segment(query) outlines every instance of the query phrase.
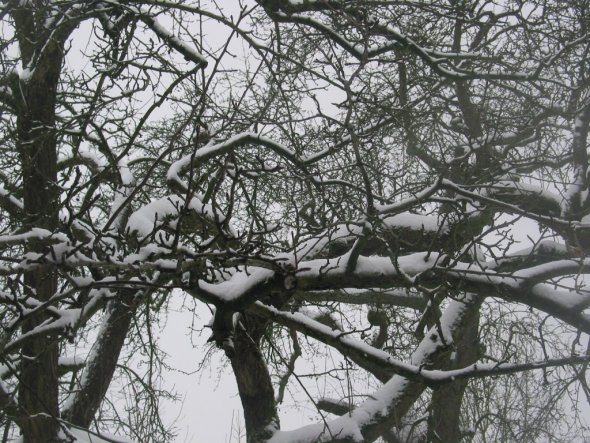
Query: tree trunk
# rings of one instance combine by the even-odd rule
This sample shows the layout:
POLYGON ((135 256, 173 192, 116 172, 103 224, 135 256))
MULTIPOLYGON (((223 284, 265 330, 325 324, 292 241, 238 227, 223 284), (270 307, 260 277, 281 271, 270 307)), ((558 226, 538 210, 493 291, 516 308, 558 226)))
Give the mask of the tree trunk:
POLYGON ((231 363, 236 379, 244 414, 248 443, 256 443, 264 441, 272 435, 272 429, 279 429, 279 422, 271 379, 265 362, 259 347, 259 343, 267 323, 263 318, 245 312, 241 317, 240 321, 244 328, 239 325, 236 329, 234 344, 235 352, 231 359, 231 363))
MULTIPOLYGON (((53 41, 45 42, 43 48, 25 48, 24 37, 20 43, 24 61, 26 54, 44 52, 33 64, 32 58, 27 61, 31 75, 20 80, 19 87, 22 97, 17 106, 17 146, 22 164, 23 197, 25 216, 24 229, 35 227, 54 231, 58 224, 57 152, 56 145, 55 114, 57 86, 63 57, 62 47, 53 41)), ((58 403, 58 346, 56 341, 40 336, 26 342, 22 348, 21 370, 19 380, 19 405, 27 415, 21 426, 24 443, 34 443, 58 441, 59 422, 55 419, 59 416, 58 403)), ((45 302, 53 296, 57 289, 57 274, 53 266, 40 266, 24 273, 25 296, 45 302)), ((46 320, 46 315, 40 314, 26 320, 22 327, 23 334, 34 329, 46 320)), ((28 252, 41 253, 48 252, 43 245, 28 244, 28 252)), ((37 46, 41 46, 40 35, 36 37, 37 46)))
POLYGON ((63 413, 64 418, 73 424, 86 428, 90 426, 95 415, 100 406, 110 384, 115 370, 117 362, 137 306, 136 291, 130 290, 122 290, 118 298, 109 302, 104 319, 91 355, 88 359, 82 377, 82 382, 72 401, 63 413))
MULTIPOLYGON (((467 379, 462 379, 440 387, 433 392, 431 403, 431 411, 428 423, 428 441, 445 443, 449 442, 460 442, 463 435, 460 425, 461 409, 464 394, 468 381, 467 379)), ((474 311, 463 329, 462 334, 455 339, 456 351, 456 358, 450 361, 440 369, 449 370, 464 367, 476 362, 479 358, 480 348, 478 331, 479 325, 479 311, 474 311)))
MULTIPOLYGON (((23 166, 24 207, 27 218, 27 225, 52 230, 57 227, 56 167, 55 137, 52 130, 45 130, 46 126, 53 127, 53 109, 51 101, 52 97, 42 85, 29 85, 27 97, 30 113, 20 115, 17 122, 23 166)), ((24 443, 50 441, 47 436, 56 436, 58 427, 55 419, 58 415, 58 377, 57 372, 58 350, 57 343, 41 336, 26 342, 22 348, 22 358, 19 394, 19 403, 29 416, 23 428, 24 443)), ((51 266, 42 266, 25 273, 24 280, 28 297, 33 297, 42 302, 49 300, 55 293, 57 288, 57 274, 51 266)), ((25 334, 39 325, 47 318, 43 314, 28 319, 23 323, 22 330, 25 334)), ((29 252, 43 252, 42 247, 33 245, 29 248, 29 252)))

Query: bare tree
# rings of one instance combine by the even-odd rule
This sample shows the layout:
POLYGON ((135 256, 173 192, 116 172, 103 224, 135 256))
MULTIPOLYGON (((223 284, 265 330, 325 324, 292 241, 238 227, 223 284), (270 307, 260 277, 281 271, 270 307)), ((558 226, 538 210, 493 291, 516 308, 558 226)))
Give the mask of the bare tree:
POLYGON ((20 432, 24 442, 77 441, 86 432, 118 432, 140 441, 167 441, 174 436, 159 417, 160 371, 167 364, 152 331, 174 298, 187 296, 214 307, 210 339, 225 352, 237 379, 248 442, 568 441, 586 431, 577 411, 564 412, 563 404, 590 400, 587 376, 590 295, 584 285, 590 247, 588 184, 588 9, 586 1, 440 1, 304 0, 241 2, 231 6, 200 1, 13 1, 3 1, 0 89, 3 147, 0 195, 2 260, 0 401, 5 441, 20 432), (317 424, 293 431, 281 430, 277 405, 300 386, 320 415, 317 424), (307 378, 338 381, 331 398, 322 397, 305 383, 307 378), (135 404, 124 406, 108 390, 121 378, 135 404), (76 351, 91 341, 91 354, 80 359, 76 351), (142 355, 147 367, 135 368, 132 355, 142 355), (328 365, 327 350, 339 352, 328 365))

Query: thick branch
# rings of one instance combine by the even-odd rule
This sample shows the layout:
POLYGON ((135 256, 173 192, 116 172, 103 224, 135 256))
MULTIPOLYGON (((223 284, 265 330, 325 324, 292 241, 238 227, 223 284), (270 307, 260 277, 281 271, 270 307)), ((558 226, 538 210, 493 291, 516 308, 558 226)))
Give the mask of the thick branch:
POLYGON ((91 353, 88 358, 78 389, 69 400, 62 414, 65 419, 75 425, 85 428, 89 427, 104 398, 113 376, 119 356, 129 329, 135 310, 140 299, 134 290, 129 289, 120 291, 119 297, 108 303, 106 312, 102 325, 91 353))

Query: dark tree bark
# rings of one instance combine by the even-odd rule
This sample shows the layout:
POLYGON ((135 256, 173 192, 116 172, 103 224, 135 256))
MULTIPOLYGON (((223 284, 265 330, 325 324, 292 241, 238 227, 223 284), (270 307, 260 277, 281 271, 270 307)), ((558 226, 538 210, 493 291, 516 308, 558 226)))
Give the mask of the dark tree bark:
POLYGON ((62 414, 66 420, 77 426, 88 428, 100 406, 112 379, 120 353, 131 324, 137 305, 136 291, 128 290, 122 290, 119 298, 109 302, 103 323, 93 348, 93 352, 87 362, 82 378, 84 382, 67 409, 62 414))
POLYGON ((230 359, 237 383, 244 414, 248 443, 256 443, 264 441, 272 435, 269 429, 279 429, 279 421, 276 409, 273 387, 266 363, 260 351, 259 344, 268 323, 265 319, 250 313, 240 315, 240 323, 237 327, 234 340, 234 355, 230 359))
MULTIPOLYGON (((468 380, 462 379, 440 387, 433 392, 431 403, 431 411, 428 423, 428 442, 460 442, 463 435, 460 425, 461 407, 468 380)), ((446 370, 455 369, 468 366, 476 362, 480 355, 480 347, 478 330, 479 324, 479 311, 474 310, 473 315, 469 317, 460 335, 456 339, 455 343, 456 351, 456 357, 448 361, 441 369, 446 370)))
MULTIPOLYGON (((55 116, 55 95, 62 58, 61 48, 56 46, 37 64, 36 69, 45 71, 45 75, 40 74, 20 83, 24 98, 17 117, 18 147, 22 159, 23 169, 24 210, 27 218, 27 225, 53 230, 57 227, 57 206, 58 196, 56 184, 57 171, 56 137, 54 132, 55 116)), ((57 369, 58 349, 56 342, 40 337, 26 342, 22 349, 22 361, 19 392, 19 402, 29 417, 23 424, 22 430, 25 443, 57 440, 58 423, 55 419, 58 415, 58 373, 57 369)), ((49 266, 44 266, 25 273, 24 280, 29 295, 44 303, 53 296, 57 288, 57 273, 49 266)), ((22 329, 25 334, 45 321, 45 316, 40 315, 29 319, 23 325, 22 329)), ((30 252, 42 252, 42 247, 31 245, 30 252)))
MULTIPOLYGON (((16 104, 17 126, 17 147, 22 165, 22 183, 25 218, 24 227, 42 228, 52 231, 57 228, 59 192, 57 185, 57 139, 55 129, 56 100, 58 84, 63 58, 63 37, 71 30, 62 30, 65 34, 56 31, 51 35, 43 25, 49 6, 44 2, 38 1, 16 6, 12 12, 15 22, 24 71, 19 79, 15 79, 19 93, 16 104)), ((59 427, 58 416, 58 347, 55 341, 39 335, 23 344, 21 370, 19 378, 19 405, 27 417, 23 419, 21 428, 24 443, 32 443, 56 441, 59 427)), ((42 302, 50 300, 57 290, 57 272, 50 266, 42 266, 25 273, 24 278, 26 296, 33 297, 42 302)), ((48 318, 43 313, 25 320, 22 327, 23 334, 33 330, 48 318)), ((45 252, 42 245, 28 244, 28 252, 38 253, 45 252)))

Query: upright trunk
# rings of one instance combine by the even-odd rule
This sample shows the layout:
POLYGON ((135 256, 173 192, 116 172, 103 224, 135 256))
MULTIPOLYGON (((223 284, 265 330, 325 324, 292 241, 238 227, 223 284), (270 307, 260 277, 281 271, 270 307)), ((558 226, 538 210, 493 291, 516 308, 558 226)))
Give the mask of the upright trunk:
MULTIPOLYGON (((428 442, 460 442, 465 435, 460 426, 461 408, 468 379, 461 379, 440 387, 433 392, 431 403, 431 410, 428 425, 428 442)), ((455 339, 456 357, 444 365, 441 369, 448 370, 464 367, 474 363, 479 359, 480 347, 478 330, 479 326, 479 312, 474 310, 473 314, 468 320, 460 336, 455 339)))
POLYGON ((236 331, 234 345, 235 352, 231 359, 232 366, 236 379, 244 414, 248 443, 257 443, 267 440, 272 434, 272 428, 279 429, 279 423, 274 396, 274 392, 270 376, 265 362, 259 347, 259 342, 267 325, 266 320, 252 314, 244 313, 241 322, 244 328, 237 326, 236 331))
MULTIPOLYGON (((18 149, 22 166, 23 197, 25 214, 24 228, 38 227, 53 231, 58 227, 57 157, 55 123, 56 92, 63 55, 61 47, 53 42, 40 42, 41 36, 36 36, 37 42, 21 43, 21 51, 29 69, 21 78, 19 86, 21 97, 17 110, 18 149), (35 45, 33 50, 22 46, 35 45), (36 57, 42 50, 43 56, 36 57)), ((55 419, 59 416, 58 403, 58 347, 55 341, 39 335, 25 344, 22 348, 21 372, 19 378, 19 405, 27 415, 21 427, 24 443, 34 443, 58 441, 59 422, 55 419)), ((24 279, 26 296, 45 302, 55 294, 57 287, 57 274, 52 266, 43 265, 25 272, 24 279)), ((25 333, 39 326, 47 317, 42 313, 27 319, 21 329, 25 333)), ((46 252, 42 245, 28 244, 28 252, 39 253, 46 252)))

